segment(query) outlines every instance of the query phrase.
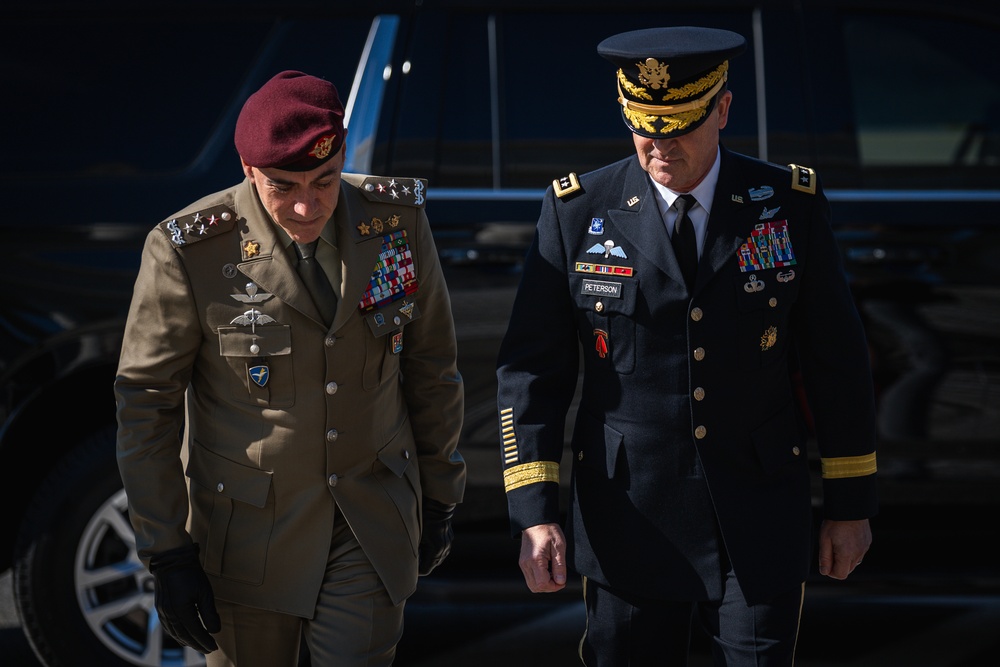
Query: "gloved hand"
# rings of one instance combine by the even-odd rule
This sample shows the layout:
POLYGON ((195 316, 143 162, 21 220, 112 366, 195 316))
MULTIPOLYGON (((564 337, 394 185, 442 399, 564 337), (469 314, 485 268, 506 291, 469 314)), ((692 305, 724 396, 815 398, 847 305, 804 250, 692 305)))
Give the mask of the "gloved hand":
POLYGON ((198 559, 198 544, 166 551, 152 557, 149 568, 155 580, 155 606, 163 629, 180 644, 190 647, 204 654, 210 653, 219 647, 211 634, 221 631, 221 621, 216 609, 211 585, 198 559))
POLYGON ((433 569, 440 565, 449 554, 454 535, 451 523, 456 505, 443 503, 427 497, 423 497, 423 530, 419 546, 419 558, 418 569, 420 577, 430 574, 433 569))

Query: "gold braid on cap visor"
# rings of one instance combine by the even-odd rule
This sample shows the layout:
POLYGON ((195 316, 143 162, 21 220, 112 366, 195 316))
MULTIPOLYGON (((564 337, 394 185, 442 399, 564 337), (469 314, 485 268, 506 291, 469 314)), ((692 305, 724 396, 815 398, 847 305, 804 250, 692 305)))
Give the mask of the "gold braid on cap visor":
MULTIPOLYGON (((685 86, 686 89, 700 89, 714 82, 706 93, 696 100, 676 105, 660 105, 644 104, 625 99, 622 88, 623 84, 634 95, 649 98, 646 89, 637 87, 629 82, 620 68, 618 72, 618 82, 619 102, 623 108, 623 113, 633 127, 652 133, 668 134, 688 127, 705 116, 707 107, 712 99, 721 89, 728 79, 728 60, 715 70, 701 79, 685 86), (653 123, 664 123, 658 131, 653 123)), ((664 99, 678 96, 678 92, 684 89, 668 89, 664 99)))

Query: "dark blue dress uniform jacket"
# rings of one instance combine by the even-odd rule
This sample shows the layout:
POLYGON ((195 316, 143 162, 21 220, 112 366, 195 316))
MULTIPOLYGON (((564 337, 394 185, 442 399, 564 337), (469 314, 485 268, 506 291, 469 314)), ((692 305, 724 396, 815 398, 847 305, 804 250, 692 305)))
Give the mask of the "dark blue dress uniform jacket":
POLYGON ((867 345, 832 232, 830 206, 812 170, 777 166, 722 149, 720 174, 695 287, 687 292, 648 176, 635 156, 579 177, 579 188, 560 197, 548 189, 498 362, 500 421, 504 475, 513 535, 534 524, 559 521, 559 464, 563 456, 565 419, 582 369, 582 393, 572 437, 571 497, 566 528, 571 565, 575 571, 620 593, 675 600, 718 599, 727 553, 748 602, 764 601, 803 583, 813 562, 811 490, 804 412, 792 378, 801 370, 821 457, 825 519, 870 518, 877 510, 874 400, 867 345))

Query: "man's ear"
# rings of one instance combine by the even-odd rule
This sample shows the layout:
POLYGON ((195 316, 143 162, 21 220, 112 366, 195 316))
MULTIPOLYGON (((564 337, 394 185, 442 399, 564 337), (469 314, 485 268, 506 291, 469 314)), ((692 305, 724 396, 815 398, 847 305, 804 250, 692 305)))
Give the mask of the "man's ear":
POLYGON ((252 167, 245 162, 241 155, 240 159, 243 171, 246 177, 253 180, 253 176, 252 167))

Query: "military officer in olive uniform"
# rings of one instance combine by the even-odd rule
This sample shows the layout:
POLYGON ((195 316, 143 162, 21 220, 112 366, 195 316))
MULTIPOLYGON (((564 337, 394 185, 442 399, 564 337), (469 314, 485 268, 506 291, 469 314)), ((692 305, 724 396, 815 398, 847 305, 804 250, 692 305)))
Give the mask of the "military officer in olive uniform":
POLYGON ((424 209, 426 182, 413 178, 385 178, 344 173, 343 108, 332 83, 300 72, 280 72, 246 101, 237 123, 235 141, 246 177, 242 183, 197 201, 159 224, 147 237, 129 315, 115 387, 119 421, 118 454, 139 556, 152 572, 160 622, 177 641, 206 654, 209 666, 295 667, 303 637, 314 665, 390 665, 402 631, 403 607, 421 575, 429 573, 450 551, 452 511, 463 498, 466 470, 457 445, 463 414, 463 385, 456 363, 456 341, 448 294, 424 209), (311 265, 320 277, 312 295, 304 270, 311 265))
POLYGON ((608 37, 597 50, 615 65, 621 115, 633 138, 636 155, 590 173, 556 180, 546 194, 497 366, 503 473, 513 533, 522 539, 520 567, 532 592, 560 590, 570 569, 583 576, 587 618, 580 659, 589 667, 685 665, 692 622, 710 634, 715 665, 767 667, 792 665, 806 577, 815 562, 821 574, 843 580, 859 564, 871 543, 869 519, 877 510, 873 390, 865 339, 831 232, 831 211, 817 175, 805 167, 775 165, 730 152, 719 143, 733 97, 727 86, 729 60, 745 50, 745 38, 729 31, 692 27, 644 29, 608 37), (824 499, 818 545, 813 545, 810 479, 803 414, 792 379, 801 370, 818 441, 824 499), (572 437, 571 499, 563 533, 558 492, 566 415, 578 380, 582 358, 582 392, 572 437))

